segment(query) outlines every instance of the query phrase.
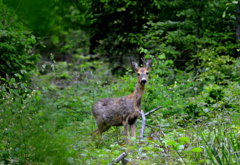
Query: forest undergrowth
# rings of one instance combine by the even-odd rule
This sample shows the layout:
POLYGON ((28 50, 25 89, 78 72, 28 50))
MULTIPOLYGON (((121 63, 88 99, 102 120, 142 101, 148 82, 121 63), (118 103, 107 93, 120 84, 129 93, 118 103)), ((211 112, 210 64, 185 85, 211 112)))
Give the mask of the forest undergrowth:
POLYGON ((109 1, 76 0, 59 2, 45 0, 35 1, 27 0, 18 2, 14 0, 0 0, 0 132, 0 165, 18 164, 51 165, 83 164, 104 165, 111 162, 124 152, 129 154, 125 157, 133 164, 197 165, 202 164, 239 165, 240 97, 240 76, 239 29, 240 25, 238 21, 240 8, 239 1, 218 0, 186 1, 181 0, 169 1, 121 1, 117 0, 109 1), (96 137, 90 135, 97 127, 91 112, 92 105, 99 99, 112 97, 116 98, 128 95, 134 91, 137 76, 129 67, 131 59, 138 59, 139 63, 144 63, 140 59, 144 57, 153 59, 153 64, 142 103, 142 108, 145 113, 157 107, 162 106, 158 111, 147 116, 143 141, 138 139, 142 120, 140 116, 137 125, 137 139, 131 138, 130 146, 125 144, 124 132, 122 127, 113 127, 103 134, 102 142, 96 137))
MULTIPOLYGON (((239 133, 240 129, 239 114, 240 106, 239 64, 239 60, 235 60, 230 63, 223 62, 222 71, 214 66, 208 71, 204 71, 197 76, 191 72, 177 71, 171 65, 171 60, 153 58, 153 66, 142 104, 143 111, 147 112, 159 106, 163 107, 147 117, 147 125, 144 135, 144 139, 141 143, 138 138, 131 138, 131 145, 126 145, 123 128, 113 127, 102 135, 103 143, 99 141, 98 137, 91 136, 90 133, 97 128, 95 121, 91 113, 91 107, 99 98, 120 97, 133 93, 136 82, 136 75, 129 71, 124 77, 118 78, 110 76, 110 72, 99 62, 95 63, 96 70, 91 72, 89 62, 77 67, 72 64, 63 63, 49 63, 32 74, 32 85, 21 81, 22 76, 17 74, 8 81, 3 78, 5 85, 1 86, 2 99, 0 111, 1 119, 0 124, 2 129, 0 133, 1 138, 0 151, 1 164, 108 164, 124 152, 128 153, 127 159, 132 164, 239 164, 239 133), (46 74, 41 70, 49 67, 52 71, 46 74)), ((137 137, 139 137, 141 118, 139 118, 137 125, 137 137)))

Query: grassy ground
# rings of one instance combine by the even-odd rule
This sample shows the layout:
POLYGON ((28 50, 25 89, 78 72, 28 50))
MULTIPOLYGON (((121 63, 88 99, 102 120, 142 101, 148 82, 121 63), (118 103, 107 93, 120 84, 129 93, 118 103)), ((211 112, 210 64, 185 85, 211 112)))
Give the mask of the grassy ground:
MULTIPOLYGON (((238 83, 231 82, 226 85, 222 86, 212 83, 204 84, 201 82, 183 79, 170 85, 164 84, 164 79, 159 78, 156 74, 150 72, 150 80, 147 86, 142 105, 143 110, 147 112, 159 106, 163 106, 163 108, 147 117, 147 124, 152 127, 147 126, 144 135, 145 139, 141 142, 137 139, 131 139, 131 145, 124 144, 125 142, 124 132, 122 127, 113 127, 102 135, 103 143, 98 138, 89 134, 97 128, 93 117, 91 113, 91 108, 94 102, 101 98, 114 97, 121 97, 129 94, 134 90, 136 77, 130 73, 122 78, 109 78, 109 72, 101 72, 105 74, 92 73, 81 70, 75 73, 67 71, 63 66, 58 72, 42 75, 36 74, 33 77, 34 84, 38 87, 38 90, 32 91, 26 88, 25 91, 18 90, 18 92, 3 93, 3 98, 7 100, 1 106, 1 113, 2 119, 0 124, 2 128, 1 134, 2 142, 0 146, 2 151, 0 156, 2 163, 11 164, 108 164, 124 152, 129 152, 126 158, 130 160, 130 164, 235 164, 239 164, 239 132, 240 128, 239 117, 239 87, 238 83), (26 92, 25 99, 21 92, 26 92), (158 129, 160 125, 162 130, 158 129)), ((137 124, 137 135, 138 137, 141 125, 141 117, 137 124)))

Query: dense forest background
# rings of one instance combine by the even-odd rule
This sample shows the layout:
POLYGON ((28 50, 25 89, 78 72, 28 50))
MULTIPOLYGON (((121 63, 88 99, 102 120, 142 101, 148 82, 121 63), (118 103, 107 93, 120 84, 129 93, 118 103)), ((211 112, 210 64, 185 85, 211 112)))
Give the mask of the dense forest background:
MULTIPOLYGON (((239 165, 240 97, 240 2, 229 0, 152 0, 146 1, 126 0, 0 0, 0 164, 109 164, 123 152, 128 152, 129 164, 230 164, 239 165), (144 59, 152 58, 153 64, 142 104, 143 111, 147 112, 161 105, 162 109, 147 117, 147 127, 144 134, 145 139, 142 143, 132 137, 132 145, 123 144, 125 139, 123 128, 112 128, 103 135, 103 143, 90 134, 97 127, 91 112, 92 106, 99 98, 120 97, 133 93, 137 77, 130 67, 131 60, 137 61, 140 66, 144 65, 144 59)), ((139 117, 137 128, 138 136, 142 121, 139 117)))

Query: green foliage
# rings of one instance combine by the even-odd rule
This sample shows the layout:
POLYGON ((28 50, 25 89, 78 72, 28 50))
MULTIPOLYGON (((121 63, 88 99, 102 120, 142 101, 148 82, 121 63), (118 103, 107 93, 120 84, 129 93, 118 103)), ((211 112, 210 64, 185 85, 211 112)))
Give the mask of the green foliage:
MULTIPOLYGON (((56 55, 50 54, 50 61, 43 61, 37 71, 34 69, 39 56, 31 54, 32 45, 36 43, 36 38, 20 23, 13 11, 0 2, 1 15, 0 19, 1 55, 0 65, 1 69, 0 104, 0 164, 107 164, 124 152, 128 152, 127 158, 133 164, 239 164, 239 144, 238 140, 239 126, 240 101, 239 70, 240 60, 235 58, 235 51, 239 46, 235 42, 232 29, 235 22, 233 15, 235 2, 228 8, 223 20, 222 13, 226 11, 225 0, 215 1, 204 0, 187 2, 182 0, 170 1, 119 1, 115 0, 105 1, 80 1, 83 3, 73 5, 66 1, 60 3, 56 0, 48 2, 44 0, 38 2, 22 1, 24 7, 33 6, 26 11, 27 18, 22 22, 33 30, 33 34, 39 34, 42 38, 47 29, 62 20, 65 24, 58 24, 48 33, 52 35, 51 41, 54 45, 46 46, 56 55), (141 142, 136 138, 131 138, 131 145, 124 144, 125 138, 123 128, 112 128, 103 134, 102 142, 97 138, 89 134, 97 128, 91 112, 91 107, 98 99, 111 97, 115 98, 125 96, 132 93, 136 84, 136 75, 124 65, 125 75, 117 78, 112 76, 110 68, 115 67, 122 63, 126 63, 125 56, 130 54, 134 57, 138 55, 153 59, 153 65, 142 103, 142 108, 146 113, 160 105, 164 108, 146 117, 146 121, 148 125, 144 133, 144 138, 141 142), (88 21, 92 21, 90 42, 93 44, 89 47, 83 46, 90 41, 82 41, 88 38, 88 29, 84 32, 76 29, 79 24, 87 25, 88 21), (71 55, 72 62, 56 62, 60 54, 71 55), (43 16, 31 14, 34 10, 43 11, 49 15, 45 21, 39 21, 43 16), (98 55, 85 55, 89 51, 98 50, 98 55), (35 5, 41 2, 42 6, 49 4, 46 8, 35 5), (69 26, 78 20, 82 19, 77 24, 69 26), (83 13, 88 14, 83 19, 83 13), (33 24, 36 17, 37 24, 33 24)), ((11 0, 4 3, 12 7, 18 4, 11 0)), ((137 138, 139 135, 141 117, 137 125, 137 138)), ((18 14, 24 14, 20 3, 18 14)))
MULTIPOLYGON (((139 143, 137 139, 131 139, 132 145, 122 145, 125 140, 123 128, 113 128, 103 134, 103 144, 99 142, 98 137, 93 137, 89 135, 96 127, 95 121, 91 113, 91 108, 94 102, 100 98, 115 97, 121 97, 133 92, 136 82, 136 76, 130 72, 125 76, 112 82, 106 82, 109 72, 106 67, 97 63, 94 65, 98 68, 88 76, 89 69, 93 65, 87 62, 79 67, 72 64, 48 62, 56 69, 53 73, 35 77, 32 78, 38 86, 43 86, 42 90, 34 91, 29 90, 24 83, 15 84, 17 79, 11 79, 8 83, 21 87, 17 89, 10 89, 9 93, 4 90, 3 98, 11 102, 1 102, 1 115, 4 120, 0 122, 3 129, 1 133, 1 139, 3 139, 1 156, 2 161, 6 162, 25 163, 23 162, 54 164, 105 164, 111 162, 123 152, 128 151, 127 159, 136 163, 160 164, 173 162, 176 164, 195 164, 208 163, 215 160, 215 155, 220 155, 220 160, 224 162, 236 160, 238 156, 232 157, 232 150, 238 150, 237 146, 233 145, 229 151, 227 147, 217 149, 217 154, 211 153, 211 145, 206 144, 202 139, 219 138, 219 141, 214 140, 212 143, 228 144, 229 142, 235 144, 236 138, 232 135, 232 140, 228 141, 224 140, 223 132, 233 124, 228 121, 233 121, 237 129, 239 125, 237 121, 237 116, 230 120, 230 116, 226 114, 232 111, 239 111, 239 83, 230 83, 226 86, 219 84, 214 84, 214 81, 203 80, 205 85, 201 86, 202 81, 195 81, 188 77, 190 74, 183 74, 179 71, 173 80, 168 77, 167 72, 175 74, 171 61, 164 59, 164 56, 159 56, 159 59, 153 59, 153 68, 150 73, 150 78, 146 87, 146 91, 142 105, 143 110, 146 112, 158 106, 163 106, 163 109, 159 111, 147 118, 147 123, 155 128, 146 128, 144 135, 144 143, 139 143), (57 77, 67 72, 71 77, 64 79, 57 77), (159 128, 156 127, 160 124, 165 135, 161 134, 159 128), (203 126, 203 128, 195 124, 200 121, 203 126), (214 134, 216 128, 222 133, 214 134), (223 118, 219 117, 220 114, 227 117, 223 118), (222 127, 224 122, 228 127, 222 127), (15 137, 20 137, 20 143, 15 137), (192 111, 198 114, 191 115, 192 111), (172 84, 170 81, 177 80, 172 84), (196 129, 198 126, 201 130, 196 129), (51 88, 54 84, 55 88, 51 88), (229 159, 229 152, 231 156, 229 159)), ((138 122, 137 129, 137 136, 139 136, 140 122, 138 122)), ((230 68, 235 68, 230 65, 235 65, 235 63, 229 64, 230 68)))
POLYGON ((15 16, 11 16, 10 10, 4 5, 0 1, 0 9, 4 12, 0 13, 1 20, 0 21, 0 41, 1 39, 0 46, 0 75, 3 77, 7 78, 13 76, 14 74, 18 74, 23 76, 23 79, 26 79, 28 75, 28 72, 34 69, 36 64, 37 63, 40 56, 41 55, 36 55, 32 54, 32 45, 36 43, 35 37, 28 31, 23 28, 25 28, 21 23, 15 22, 15 16))
POLYGON ((238 151, 240 146, 236 135, 239 129, 239 127, 232 126, 229 124, 229 120, 230 119, 226 118, 223 120, 219 120, 218 118, 217 122, 221 122, 219 124, 209 125, 209 130, 217 130, 210 133, 205 131, 201 134, 201 136, 204 142, 206 151, 210 159, 213 164, 239 164, 239 154, 237 154, 237 150, 238 151), (224 125, 220 128, 219 126, 220 124, 224 125), (207 138, 208 139, 210 140, 208 142, 207 138))

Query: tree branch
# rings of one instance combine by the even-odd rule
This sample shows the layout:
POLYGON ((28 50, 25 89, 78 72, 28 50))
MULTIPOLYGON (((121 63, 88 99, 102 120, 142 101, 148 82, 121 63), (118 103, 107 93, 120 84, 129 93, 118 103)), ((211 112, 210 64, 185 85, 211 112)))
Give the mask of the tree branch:
POLYGON ((119 156, 112 162, 107 165, 115 165, 113 164, 120 162, 118 161, 124 160, 124 163, 129 160, 125 159, 124 159, 128 154, 129 153, 125 152, 123 153, 119 156))
POLYGON ((145 116, 146 116, 156 111, 156 110, 160 110, 158 109, 162 108, 162 106, 160 106, 156 108, 146 113, 145 112, 145 116))
POLYGON ((141 115, 142 117, 142 121, 143 119, 142 124, 140 132, 140 137, 139 137, 141 141, 143 139, 143 135, 145 128, 146 122, 146 118, 144 113, 142 109, 142 112, 138 111, 141 115))

